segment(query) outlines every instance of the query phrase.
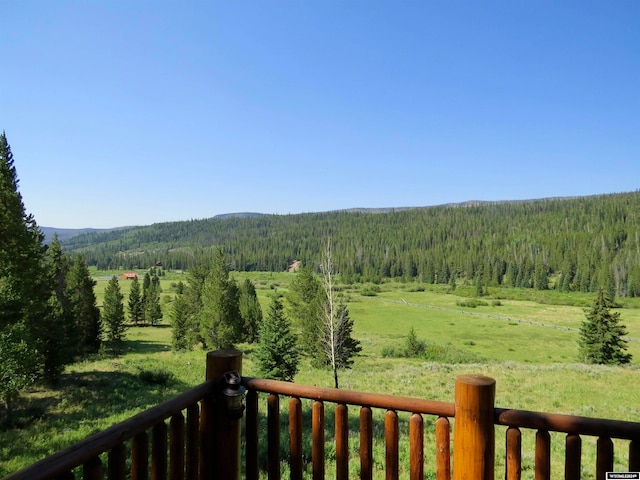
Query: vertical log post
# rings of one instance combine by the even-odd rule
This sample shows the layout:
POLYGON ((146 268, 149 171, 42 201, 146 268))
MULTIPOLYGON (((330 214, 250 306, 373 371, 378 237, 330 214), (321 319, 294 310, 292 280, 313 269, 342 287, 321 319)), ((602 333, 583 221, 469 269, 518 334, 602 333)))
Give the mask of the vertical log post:
POLYGON ((456 378, 455 389, 455 410, 453 475, 454 480, 474 479, 479 480, 494 480, 494 474, 495 430, 493 421, 495 394, 495 380, 489 377, 474 375, 461 375, 456 378))
MULTIPOLYGON (((215 402, 203 402, 203 415, 207 420, 203 426, 211 431, 205 433, 205 439, 210 435, 211 440, 210 445, 203 449, 202 463, 201 467, 207 475, 202 475, 201 480, 209 480, 215 473, 215 478, 225 480, 238 480, 240 476, 240 451, 241 419, 231 419, 227 417, 225 409, 226 403, 222 395, 220 386, 215 388, 215 402), (204 412, 205 408, 212 411, 204 412)), ((220 382, 221 387, 224 373, 235 370, 241 375, 242 371, 242 352, 234 349, 218 350, 207 353, 206 381, 220 382)))
POLYGON ((371 480, 373 477, 373 428, 372 411, 370 407, 362 407, 360 411, 360 460, 361 464, 360 471, 360 480, 371 480))
POLYGON ((450 470, 451 472, 450 439, 450 423, 448 418, 444 417, 439 417, 436 421, 436 476, 437 480, 451 480, 450 470))

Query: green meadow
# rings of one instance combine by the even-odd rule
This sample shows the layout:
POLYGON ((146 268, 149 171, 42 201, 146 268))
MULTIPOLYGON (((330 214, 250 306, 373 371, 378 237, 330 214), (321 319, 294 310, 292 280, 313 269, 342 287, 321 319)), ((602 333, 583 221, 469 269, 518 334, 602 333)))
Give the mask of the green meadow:
MULTIPOLYGON (((468 373, 486 375, 497 379, 496 405, 502 407, 635 421, 640 420, 640 397, 637 393, 640 357, 640 304, 627 301, 618 309, 630 335, 629 351, 635 356, 630 366, 616 367, 578 364, 577 332, 592 297, 582 294, 491 289, 481 300, 487 305, 467 306, 475 289, 461 285, 453 293, 447 287, 393 282, 378 285, 341 286, 355 324, 355 334, 364 348, 351 369, 340 372, 341 388, 424 398, 452 402, 456 375, 468 373), (466 352, 473 363, 450 363, 384 356, 387 351, 401 348, 411 327, 420 339, 436 345, 443 351, 466 352)), ((0 477, 177 394, 205 379, 205 351, 172 352, 169 314, 176 283, 186 278, 184 274, 169 271, 161 280, 164 323, 158 327, 131 327, 127 333, 126 352, 120 357, 100 356, 68 367, 58 388, 34 387, 20 400, 13 423, 0 429, 0 477)), ((264 312, 273 293, 285 293, 293 273, 234 273, 239 280, 248 276, 254 281, 264 312)), ((331 387, 331 372, 314 368, 304 359, 295 382, 331 387)), ((524 432, 523 437, 523 478, 533 478, 534 432, 524 432)), ((563 475, 564 438, 553 433, 553 479, 563 475)), ((425 418, 426 473, 433 474, 433 435, 435 418, 425 418)), ((595 462, 595 439, 583 439, 584 478, 592 478, 595 462)), ((123 272, 94 272, 99 305, 108 279, 123 272)), ((255 375, 251 345, 238 345, 244 353, 244 375, 255 375)), ((375 442, 374 459, 381 469, 376 475, 383 478, 384 446, 382 437, 375 442)), ((504 467, 503 429, 497 429, 497 471, 504 467)), ((357 472, 358 437, 355 431, 349 436, 353 460, 352 472, 357 472)), ((616 452, 616 470, 626 470, 626 446, 616 452)), ((327 444, 327 478, 332 476, 332 446, 327 444)), ((408 459, 408 441, 401 441, 401 461, 408 459)), ((131 281, 119 282, 126 299, 131 281)), ((407 418, 401 414, 401 432, 407 432, 407 418)), ((382 421, 383 412, 375 412, 377 421, 382 421)), ((356 407, 350 408, 350 415, 357 417, 356 407)), ((331 406, 327 406, 326 419, 330 418, 331 406)))

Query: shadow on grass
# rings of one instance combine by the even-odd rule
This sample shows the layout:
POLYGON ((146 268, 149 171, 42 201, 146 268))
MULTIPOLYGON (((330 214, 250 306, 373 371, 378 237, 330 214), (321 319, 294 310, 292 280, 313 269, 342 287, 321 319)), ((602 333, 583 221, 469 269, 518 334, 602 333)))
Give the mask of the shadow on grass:
POLYGON ((171 348, 161 341, 133 340, 127 340, 124 342, 123 351, 125 353, 137 353, 146 354, 162 352, 167 351, 171 348))
POLYGON ((179 394, 191 387, 176 378, 170 371, 159 368, 154 370, 124 371, 94 371, 63 374, 56 389, 34 389, 17 403, 11 421, 0 426, 0 477, 71 445, 92 434, 107 428, 179 394))

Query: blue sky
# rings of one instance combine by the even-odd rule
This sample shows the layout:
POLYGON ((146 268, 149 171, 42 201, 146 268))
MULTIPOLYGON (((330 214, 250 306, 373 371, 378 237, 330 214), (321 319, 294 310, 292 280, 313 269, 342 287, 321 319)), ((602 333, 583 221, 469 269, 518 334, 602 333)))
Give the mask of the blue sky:
POLYGON ((640 188, 640 2, 636 0, 592 1, 415 1, 393 0, 180 1, 145 0, 64 1, 0 0, 2 23, 0 94, 0 125, 12 147, 25 206, 41 226, 68 228, 140 225, 246 211, 284 214, 361 207, 423 206, 470 200, 509 200, 633 191, 640 188))

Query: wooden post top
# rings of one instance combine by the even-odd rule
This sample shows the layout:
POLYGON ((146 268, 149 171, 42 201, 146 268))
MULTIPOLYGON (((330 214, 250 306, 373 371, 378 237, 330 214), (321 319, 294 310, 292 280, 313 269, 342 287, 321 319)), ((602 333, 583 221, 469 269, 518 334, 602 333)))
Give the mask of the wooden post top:
POLYGON ((456 383, 459 383, 471 386, 476 386, 481 387, 483 386, 488 387, 496 384, 496 380, 490 377, 485 376, 481 375, 465 374, 456 377, 456 383))
POLYGON ((207 352, 207 357, 223 358, 239 356, 242 356, 242 352, 240 350, 234 349, 218 349, 220 350, 211 351, 207 352))
POLYGON ((218 350, 207 352, 206 359, 206 380, 218 380, 223 376, 226 371, 237 370, 240 375, 242 372, 242 351, 235 349, 222 349, 218 350))

